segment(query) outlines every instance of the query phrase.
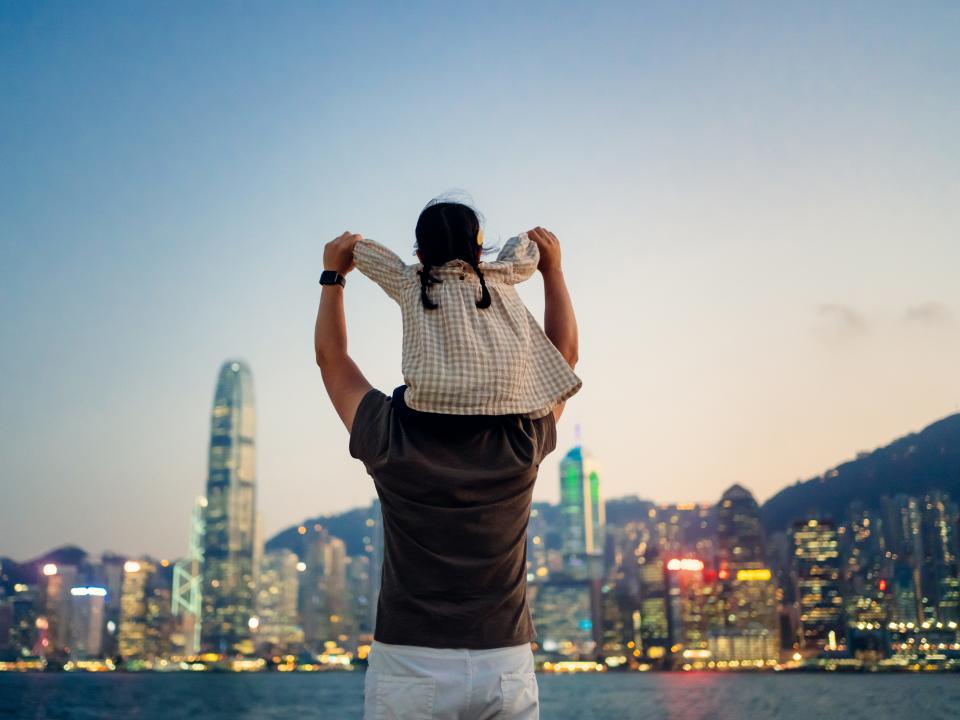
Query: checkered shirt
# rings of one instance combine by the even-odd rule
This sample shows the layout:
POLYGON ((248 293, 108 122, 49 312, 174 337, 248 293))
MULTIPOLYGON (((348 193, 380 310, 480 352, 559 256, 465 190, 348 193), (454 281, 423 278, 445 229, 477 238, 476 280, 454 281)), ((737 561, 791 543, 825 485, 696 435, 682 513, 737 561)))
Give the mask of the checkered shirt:
POLYGON ((459 259, 431 269, 431 275, 441 282, 428 286, 429 298, 440 306, 430 311, 421 303, 420 264, 406 265, 394 252, 374 241, 366 239, 357 242, 354 253, 357 268, 400 305, 403 324, 402 371, 406 385, 405 402, 413 409, 426 412, 463 415, 492 415, 521 414, 540 418, 577 392, 583 384, 548 338, 522 301, 513 285, 529 278, 536 271, 540 250, 524 233, 507 241, 495 261, 479 263, 491 298, 491 306, 483 310, 475 306, 481 295, 479 279, 469 264, 459 259))

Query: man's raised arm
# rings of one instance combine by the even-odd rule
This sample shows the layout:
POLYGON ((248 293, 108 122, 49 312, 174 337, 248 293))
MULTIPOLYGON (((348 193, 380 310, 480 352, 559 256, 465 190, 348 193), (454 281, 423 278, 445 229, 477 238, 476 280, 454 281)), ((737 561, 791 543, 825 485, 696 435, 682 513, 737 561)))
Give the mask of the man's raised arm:
MULTIPOLYGON (((344 287, 338 284, 323 285, 316 319, 314 341, 316 361, 320 369, 326 390, 336 411, 350 433, 353 423, 358 404, 372 387, 347 352, 347 333, 344 309, 344 287)), ((353 248, 361 235, 346 232, 324 246, 324 270, 332 270, 345 277, 354 267, 353 248)))
MULTIPOLYGON (((561 265, 561 256, 559 242, 554 234, 542 228, 538 227, 528 232, 528 237, 537 244, 540 254, 538 267, 543 277, 545 297, 544 332, 573 370, 578 360, 578 331, 576 319, 571 300, 565 282, 561 265)), ((554 416, 558 421, 565 403, 560 403, 554 410, 554 416)))

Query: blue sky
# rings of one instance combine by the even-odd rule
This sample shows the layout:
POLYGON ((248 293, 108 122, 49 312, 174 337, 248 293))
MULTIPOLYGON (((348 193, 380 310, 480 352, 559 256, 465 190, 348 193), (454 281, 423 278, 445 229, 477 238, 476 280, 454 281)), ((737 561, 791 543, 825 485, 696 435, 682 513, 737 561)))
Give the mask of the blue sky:
MULTIPOLYGON (((735 481, 760 497, 954 411, 960 402, 957 267, 960 262, 959 7, 956 3, 510 3, 462 4, 260 3, 5 3, 0 6, 0 276, 0 554, 24 558, 66 541, 101 550, 174 556, 185 549, 191 501, 204 487, 210 403, 220 362, 240 356, 252 365, 258 405, 259 501, 266 535, 304 517, 367 503, 374 493, 323 393, 311 346, 323 242, 349 228, 411 253, 416 215, 431 196, 466 189, 486 218, 487 239, 503 239, 539 223, 557 232, 581 325, 583 389, 562 421, 561 446, 571 445, 575 421, 603 468, 606 495, 634 493, 660 501, 714 500, 735 481)), ((401 382, 399 312, 370 282, 356 274, 346 292, 352 352, 373 383, 386 390, 401 382)), ((538 498, 556 499, 559 452, 542 466, 538 498)), ((521 289, 535 315, 542 311, 541 285, 536 279, 521 289)))

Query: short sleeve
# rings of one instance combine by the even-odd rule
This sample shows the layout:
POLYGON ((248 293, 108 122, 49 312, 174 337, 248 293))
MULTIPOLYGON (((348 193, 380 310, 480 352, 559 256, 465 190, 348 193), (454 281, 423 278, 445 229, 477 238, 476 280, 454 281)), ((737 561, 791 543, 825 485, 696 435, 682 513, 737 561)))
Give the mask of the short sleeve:
POLYGON ((539 462, 542 462, 545 457, 555 450, 557 442, 556 419, 552 411, 543 417, 532 421, 537 424, 540 449, 540 453, 539 462))
POLYGON ((401 296, 401 291, 410 276, 410 271, 408 267, 396 253, 376 242, 368 239, 364 239, 357 242, 354 248, 354 259, 359 271, 381 287, 389 297, 398 302, 401 296))
POLYGON ((521 233, 520 235, 510 238, 505 244, 498 255, 496 262, 499 266, 509 268, 510 272, 507 280, 508 284, 515 284, 526 280, 536 271, 539 261, 539 247, 529 239, 527 233, 521 233))
POLYGON ((371 389, 362 398, 357 408, 353 422, 349 442, 349 451, 351 456, 368 464, 383 453, 387 441, 391 407, 391 402, 390 398, 377 389, 371 389))

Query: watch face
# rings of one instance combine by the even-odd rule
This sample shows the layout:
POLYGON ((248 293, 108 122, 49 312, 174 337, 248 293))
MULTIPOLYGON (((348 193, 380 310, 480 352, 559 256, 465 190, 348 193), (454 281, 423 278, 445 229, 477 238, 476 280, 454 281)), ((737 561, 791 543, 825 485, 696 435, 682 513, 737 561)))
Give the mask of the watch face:
POLYGON ((320 279, 320 284, 329 285, 338 284, 339 276, 336 271, 326 270, 321 273, 320 279))

